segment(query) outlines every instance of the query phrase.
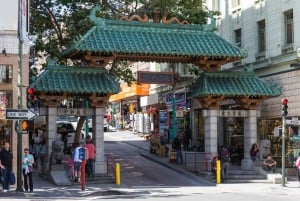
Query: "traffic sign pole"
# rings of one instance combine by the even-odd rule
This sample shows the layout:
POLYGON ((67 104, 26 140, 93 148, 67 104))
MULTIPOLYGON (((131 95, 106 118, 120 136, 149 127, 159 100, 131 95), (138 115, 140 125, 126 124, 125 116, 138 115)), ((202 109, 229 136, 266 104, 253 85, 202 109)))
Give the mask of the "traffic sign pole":
POLYGON ((285 120, 285 116, 283 116, 282 119, 282 186, 285 187, 285 123, 286 125, 285 120))
MULTIPOLYGON (((19 58, 18 65, 18 109, 24 108, 22 103, 23 99, 22 87, 23 85, 22 78, 23 58, 23 44, 24 40, 23 33, 23 19, 22 21, 23 15, 23 2, 22 0, 18 0, 18 37, 19 41, 18 48, 18 60, 19 58)), ((18 120, 17 145, 17 186, 16 191, 19 192, 23 192, 22 183, 22 133, 20 132, 22 129, 20 120, 18 120)))

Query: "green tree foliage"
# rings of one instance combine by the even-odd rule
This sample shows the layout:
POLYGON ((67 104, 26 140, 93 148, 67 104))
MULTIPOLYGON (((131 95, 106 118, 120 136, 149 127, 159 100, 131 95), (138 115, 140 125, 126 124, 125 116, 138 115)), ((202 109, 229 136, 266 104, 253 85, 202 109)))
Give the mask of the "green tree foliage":
MULTIPOLYGON (((206 24, 208 15, 207 9, 203 9, 203 1, 199 0, 138 0, 134 1, 130 0, 86 0, 82 1, 76 0, 32 0, 31 5, 30 34, 36 36, 37 38, 35 42, 35 52, 43 52, 45 56, 57 57, 61 63, 66 62, 60 56, 60 52, 71 45, 76 40, 93 26, 88 17, 92 8, 96 5, 100 5, 100 10, 97 14, 99 17, 113 19, 118 19, 123 16, 129 16, 135 14, 152 16, 154 10, 158 11, 160 19, 164 16, 169 17, 176 17, 181 20, 187 20, 191 23, 198 24, 206 24)), ((125 61, 115 61, 110 64, 109 72, 118 78, 124 80, 129 83, 135 80, 130 69, 130 64, 125 61)), ((77 64, 81 61, 72 61, 77 64)))

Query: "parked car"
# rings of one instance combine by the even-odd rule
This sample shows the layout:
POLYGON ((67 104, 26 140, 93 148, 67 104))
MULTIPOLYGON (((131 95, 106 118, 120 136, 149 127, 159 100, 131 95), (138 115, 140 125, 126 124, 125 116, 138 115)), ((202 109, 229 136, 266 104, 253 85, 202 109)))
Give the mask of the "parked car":
POLYGON ((75 133, 76 129, 72 123, 68 121, 57 121, 57 133, 61 133, 62 135, 62 140, 64 141, 65 145, 64 149, 66 150, 64 151, 68 151, 72 148, 74 141, 75 137, 75 133))

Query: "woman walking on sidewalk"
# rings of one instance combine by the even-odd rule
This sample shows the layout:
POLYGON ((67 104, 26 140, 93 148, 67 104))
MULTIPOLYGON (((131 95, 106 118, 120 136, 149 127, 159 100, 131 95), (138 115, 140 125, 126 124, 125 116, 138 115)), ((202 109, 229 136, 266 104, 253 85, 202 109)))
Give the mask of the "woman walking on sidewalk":
POLYGON ((28 192, 28 184, 27 179, 29 179, 29 188, 30 192, 33 192, 33 185, 32 174, 33 170, 34 158, 32 154, 29 154, 29 149, 27 148, 24 149, 23 164, 23 169, 24 185, 25 191, 28 192))
POLYGON ((298 156, 296 160, 295 165, 297 169, 297 173, 299 184, 300 182, 300 153, 299 151, 298 156))

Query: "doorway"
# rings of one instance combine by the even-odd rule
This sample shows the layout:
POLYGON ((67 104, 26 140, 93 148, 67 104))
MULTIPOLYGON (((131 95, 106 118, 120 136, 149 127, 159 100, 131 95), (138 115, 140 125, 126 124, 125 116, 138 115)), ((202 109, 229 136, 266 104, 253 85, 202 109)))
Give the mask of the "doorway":
POLYGON ((243 118, 235 117, 226 117, 228 118, 223 118, 225 128, 224 141, 224 145, 229 148, 228 149, 231 155, 231 161, 232 165, 241 165, 241 161, 244 157, 244 120, 243 118))

